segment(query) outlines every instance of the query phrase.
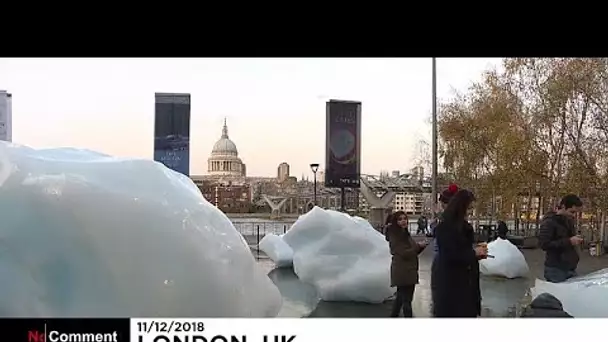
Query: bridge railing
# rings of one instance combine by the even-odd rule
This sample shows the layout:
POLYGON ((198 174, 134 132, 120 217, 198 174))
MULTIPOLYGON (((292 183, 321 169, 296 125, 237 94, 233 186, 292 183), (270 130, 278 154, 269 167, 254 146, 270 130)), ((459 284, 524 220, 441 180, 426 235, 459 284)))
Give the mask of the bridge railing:
POLYGON ((250 246, 257 246, 262 238, 266 235, 269 234, 281 235, 286 233, 295 221, 293 222, 274 222, 270 221, 266 222, 258 222, 255 221, 251 222, 233 222, 233 224, 237 230, 245 239, 250 246))
MULTIPOLYGON (((262 238, 268 234, 281 235, 286 233, 296 221, 255 221, 245 222, 241 221, 235 222, 233 220, 233 225, 246 240, 250 247, 257 247, 262 238)), ((410 221, 408 225, 408 229, 412 235, 416 235, 418 226, 416 222, 410 221)), ((380 226, 375 228, 380 230, 380 226)))

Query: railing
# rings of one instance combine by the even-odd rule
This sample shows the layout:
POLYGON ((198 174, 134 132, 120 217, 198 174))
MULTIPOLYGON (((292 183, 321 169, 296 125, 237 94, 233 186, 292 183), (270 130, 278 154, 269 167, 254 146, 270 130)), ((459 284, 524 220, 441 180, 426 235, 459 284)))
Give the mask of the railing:
MULTIPOLYGON (((286 233, 296 221, 246 221, 240 220, 232 223, 245 239, 250 246, 254 247, 258 245, 260 241, 265 235, 270 234, 281 235, 286 233)), ((418 227, 416 222, 410 221, 408 227, 409 231, 413 235, 417 234, 418 227)), ((375 228, 381 231, 380 226, 375 228)))
MULTIPOLYGON (((237 230, 245 239, 256 255, 260 258, 260 252, 257 248, 261 239, 268 234, 282 235, 286 233, 296 221, 274 221, 250 220, 234 219, 233 224, 237 230)), ((538 233, 538 228, 535 223, 530 222, 526 229, 524 224, 517 225, 513 219, 506 222, 509 229, 509 235, 527 239, 536 237, 538 233)), ((586 242, 585 246, 589 243, 597 242, 598 233, 585 225, 581 225, 581 234, 586 242)), ((477 234, 482 233, 479 225, 497 225, 496 220, 471 220, 471 223, 474 227, 477 234)), ((416 221, 410 221, 408 225, 409 232, 414 236, 424 236, 417 233, 418 226, 416 221)), ((378 231, 382 232, 382 227, 375 227, 378 231)), ((428 226, 426 234, 431 229, 428 226)))
POLYGON ((269 233, 277 235, 281 235, 287 232, 288 229, 292 226, 294 222, 280 222, 266 221, 260 222, 256 221, 248 222, 238 221, 240 222, 233 222, 233 224, 237 230, 245 239, 250 246, 257 246, 262 238, 269 233))

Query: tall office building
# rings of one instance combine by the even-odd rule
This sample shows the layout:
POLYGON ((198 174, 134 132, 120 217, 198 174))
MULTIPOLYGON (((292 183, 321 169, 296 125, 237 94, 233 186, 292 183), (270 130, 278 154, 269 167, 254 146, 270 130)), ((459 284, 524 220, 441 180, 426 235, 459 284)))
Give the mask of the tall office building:
POLYGON ((4 90, 0 90, 0 140, 12 142, 12 95, 4 90))
POLYGON ((289 178, 290 174, 290 166, 286 162, 282 162, 278 167, 278 173, 277 177, 279 182, 283 182, 289 178))
POLYGON ((189 176, 190 111, 190 94, 164 93, 155 93, 155 114, 154 137, 154 160, 162 163, 169 168, 185 175, 189 176))

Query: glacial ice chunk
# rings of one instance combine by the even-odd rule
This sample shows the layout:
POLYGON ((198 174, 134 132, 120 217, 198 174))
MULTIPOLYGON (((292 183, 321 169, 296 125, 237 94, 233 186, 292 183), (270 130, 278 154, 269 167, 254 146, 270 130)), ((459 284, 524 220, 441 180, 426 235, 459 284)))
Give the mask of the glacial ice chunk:
POLYGON ((394 289, 390 287, 390 269, 391 257, 388 245, 383 235, 378 232, 364 219, 351 217, 346 214, 317 207, 299 218, 282 238, 294 251, 293 263, 294 271, 302 281, 312 284, 317 290, 321 299, 328 301, 353 301, 375 303, 381 303, 394 294, 394 289))
POLYGON ((289 245, 283 241, 283 237, 270 233, 265 235, 259 243, 258 248, 263 252, 274 262, 277 267, 291 267, 293 262, 293 251, 289 245))
POLYGON ((480 272, 485 275, 505 277, 510 279, 522 277, 526 276, 529 272, 529 268, 525 257, 521 251, 513 244, 510 241, 499 238, 487 244, 488 246, 488 254, 495 257, 479 261, 480 272))
POLYGON ((0 141, 0 316, 14 317, 275 317, 280 310, 281 298, 278 289, 256 263, 246 243, 227 217, 206 201, 190 179, 150 160, 121 159, 90 151, 73 149, 37 150, 0 141))
POLYGON ((572 278, 565 282, 561 283, 552 283, 537 279, 534 286, 531 290, 532 297, 535 298, 542 293, 550 293, 561 301, 565 311, 574 317, 587 318, 603 318, 608 317, 608 267, 599 271, 583 276, 572 278))

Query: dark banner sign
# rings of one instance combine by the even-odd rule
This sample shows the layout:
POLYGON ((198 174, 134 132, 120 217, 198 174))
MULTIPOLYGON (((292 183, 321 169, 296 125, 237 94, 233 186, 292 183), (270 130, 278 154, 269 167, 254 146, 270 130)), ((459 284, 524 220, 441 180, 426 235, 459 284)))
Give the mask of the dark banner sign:
POLYGON ((326 143, 325 186, 336 188, 360 188, 361 119, 361 102, 330 100, 326 105, 326 143))
POLYGON ((169 168, 184 175, 189 176, 189 157, 190 113, 190 94, 155 93, 155 115, 154 138, 154 160, 162 163, 169 168))
POLYGON ((45 319, 24 319, 0 319, 0 340, 8 342, 95 342, 130 342, 130 318, 118 319, 59 319, 55 318, 45 319))

